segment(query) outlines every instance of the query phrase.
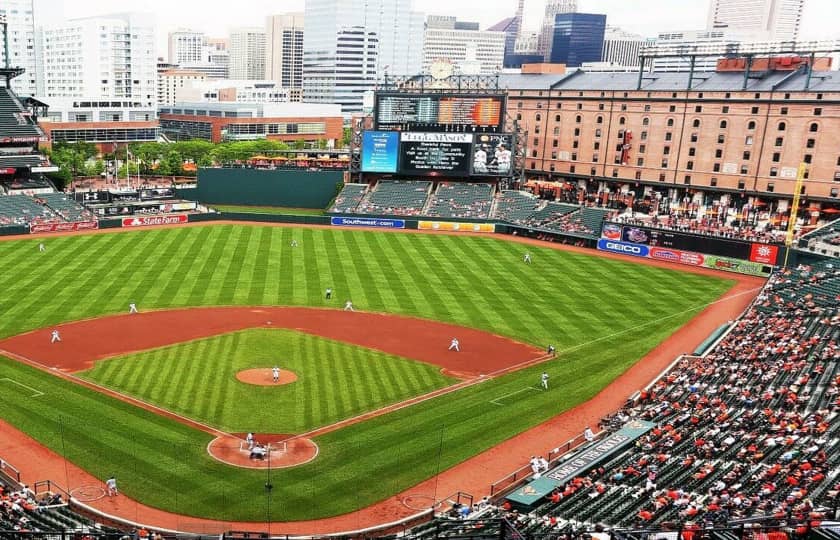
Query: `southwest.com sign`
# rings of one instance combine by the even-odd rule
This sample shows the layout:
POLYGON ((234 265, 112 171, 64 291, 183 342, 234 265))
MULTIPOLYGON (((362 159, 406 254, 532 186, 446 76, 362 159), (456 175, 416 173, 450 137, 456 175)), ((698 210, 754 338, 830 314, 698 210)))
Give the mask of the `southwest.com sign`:
POLYGON ((348 217, 335 217, 331 217, 331 225, 338 226, 351 226, 364 227, 387 228, 394 228, 405 229, 405 220, 397 219, 358 218, 348 217))
POLYGON ((640 257, 647 257, 649 254, 649 247, 644 245, 606 239, 601 238, 598 242, 598 249, 600 250, 640 257))

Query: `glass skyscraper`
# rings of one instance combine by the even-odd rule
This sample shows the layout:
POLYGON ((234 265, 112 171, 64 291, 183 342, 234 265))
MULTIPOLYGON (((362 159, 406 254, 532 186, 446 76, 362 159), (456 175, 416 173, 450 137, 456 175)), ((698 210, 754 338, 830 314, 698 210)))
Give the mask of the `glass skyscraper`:
POLYGON ((606 23, 606 15, 602 14, 576 13, 559 13, 555 17, 554 33, 550 59, 551 63, 560 63, 570 67, 579 67, 585 62, 600 62, 602 58, 602 52, 606 23))
POLYGON ((364 92, 373 89, 377 80, 383 78, 386 73, 390 76, 413 75, 420 73, 422 66, 424 23, 422 14, 411 11, 411 0, 307 0, 304 15, 303 96, 305 102, 339 103, 345 115, 361 111, 364 92))

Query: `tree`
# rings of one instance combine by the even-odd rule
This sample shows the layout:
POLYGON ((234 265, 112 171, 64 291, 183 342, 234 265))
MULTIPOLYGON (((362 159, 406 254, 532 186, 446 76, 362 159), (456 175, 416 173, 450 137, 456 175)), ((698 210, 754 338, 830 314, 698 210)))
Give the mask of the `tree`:
POLYGON ((303 139, 299 139, 293 142, 293 148, 297 150, 302 150, 306 148, 306 143, 303 139))
POLYGON ((97 152, 95 145, 91 143, 81 141, 74 143, 56 143, 53 148, 50 156, 53 163, 61 168, 65 169, 69 174, 71 179, 88 174, 87 162, 93 158, 97 152))
POLYGON ((349 128, 343 128, 343 133, 341 143, 342 147, 345 148, 349 147, 352 139, 352 129, 348 127, 349 128))

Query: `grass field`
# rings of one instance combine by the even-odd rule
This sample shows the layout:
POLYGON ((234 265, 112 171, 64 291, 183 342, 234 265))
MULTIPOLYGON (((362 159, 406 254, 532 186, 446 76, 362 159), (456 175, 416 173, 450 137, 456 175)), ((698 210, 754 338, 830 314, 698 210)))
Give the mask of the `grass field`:
POLYGON ((458 381, 440 374, 438 367, 347 344, 288 330, 253 329, 180 344, 103 361, 80 375, 85 378, 153 403, 228 432, 301 433, 439 388, 458 381), (236 380, 235 375, 240 370, 252 368, 271 368, 274 364, 298 374, 298 380, 290 386, 252 386, 236 380))
POLYGON ((222 212, 255 213, 282 215, 305 215, 320 216, 325 215, 325 211, 321 209, 295 208, 268 206, 227 205, 226 205, 210 205, 215 209, 222 212))
MULTIPOLYGON (((7 280, 0 312, 0 336, 70 320, 125 311, 128 301, 138 302, 140 309, 208 305, 323 305, 323 288, 333 286, 338 297, 349 294, 357 308, 413 315, 484 329, 539 345, 554 343, 561 354, 560 360, 518 372, 318 437, 321 453, 315 461, 298 468, 277 471, 271 509, 274 520, 312 519, 346 512, 383 499, 590 398, 730 286, 730 281, 561 251, 529 247, 535 263, 521 264, 522 245, 490 238, 251 226, 208 226, 48 239, 46 254, 37 253, 37 240, 0 242, 0 269, 21 279, 7 280), (490 401, 535 385, 543 369, 551 375, 552 391, 524 391, 496 406, 490 401), (289 248, 292 237, 300 241, 300 248, 289 248)), ((209 436, 6 359, 0 361, 0 379, 11 379, 44 392, 44 397, 26 398, 26 390, 12 383, 0 388, 0 416, 101 478, 118 473, 122 491, 147 503, 181 513, 222 519, 265 520, 262 486, 265 474, 228 468, 211 460, 204 451, 209 436)), ((168 386, 170 382, 149 369, 146 384, 168 386)))

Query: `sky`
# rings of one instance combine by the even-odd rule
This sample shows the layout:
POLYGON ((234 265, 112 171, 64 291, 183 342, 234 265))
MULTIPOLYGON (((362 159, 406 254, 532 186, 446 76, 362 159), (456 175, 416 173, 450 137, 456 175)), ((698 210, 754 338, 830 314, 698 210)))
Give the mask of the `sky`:
MULTIPOLYGON (((186 27, 202 31, 213 37, 225 37, 232 26, 263 26, 266 15, 294 11, 303 11, 305 0, 239 0, 235 3, 203 0, 146 0, 140 4, 135 0, 86 0, 82 2, 59 2, 65 8, 65 16, 80 17, 127 11, 142 11, 154 13, 158 24, 158 55, 166 55, 166 34, 174 29, 186 27), (72 13, 66 12, 72 4, 72 13)), ((710 0, 578 0, 580 12, 607 13, 607 24, 648 37, 655 37, 658 32, 704 29, 710 0)), ((428 14, 453 15, 463 20, 478 21, 483 28, 513 14, 516 8, 516 0, 413 0, 414 9, 428 14)), ((838 0, 806 0, 800 36, 803 40, 831 38, 840 38, 840 18, 837 13, 838 0)), ((540 23, 545 0, 525 0, 525 29, 536 29, 540 23)))

